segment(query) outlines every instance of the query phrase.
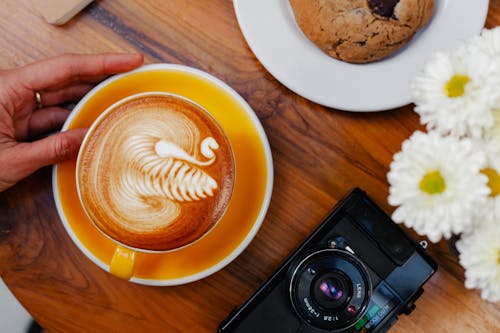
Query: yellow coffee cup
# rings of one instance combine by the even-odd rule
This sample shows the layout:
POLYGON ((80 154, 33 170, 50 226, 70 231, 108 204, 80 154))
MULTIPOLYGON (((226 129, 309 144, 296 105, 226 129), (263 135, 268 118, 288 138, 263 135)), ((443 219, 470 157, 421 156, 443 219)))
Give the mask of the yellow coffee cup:
POLYGON ((110 273, 127 280, 133 276, 137 252, 160 253, 179 249, 198 241, 214 227, 222 217, 229 204, 233 189, 235 174, 234 158, 230 142, 222 128, 211 114, 198 104, 182 96, 163 92, 146 92, 132 95, 120 100, 109 107, 93 122, 82 143, 76 163, 76 180, 78 195, 83 209, 96 228, 117 244, 110 265, 110 273))

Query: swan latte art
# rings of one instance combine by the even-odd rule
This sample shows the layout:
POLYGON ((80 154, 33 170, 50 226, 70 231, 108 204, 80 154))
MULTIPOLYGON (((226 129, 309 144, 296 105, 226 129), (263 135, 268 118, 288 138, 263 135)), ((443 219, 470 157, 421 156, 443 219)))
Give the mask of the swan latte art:
POLYGON ((233 187, 235 170, 232 150, 225 134, 214 118, 200 106, 179 96, 157 93, 135 95, 115 104, 109 109, 93 124, 82 145, 77 162, 77 180, 79 196, 85 211, 94 224, 105 234, 116 241, 130 247, 141 250, 164 251, 175 249, 194 242, 208 232, 222 216, 228 205, 233 187))

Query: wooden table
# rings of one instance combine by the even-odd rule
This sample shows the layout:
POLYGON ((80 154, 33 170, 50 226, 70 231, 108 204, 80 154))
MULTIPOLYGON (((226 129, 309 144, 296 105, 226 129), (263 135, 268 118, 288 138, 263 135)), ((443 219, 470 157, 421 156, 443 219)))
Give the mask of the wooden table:
MULTIPOLYGON (((385 112, 364 114, 343 112, 326 108, 308 101, 285 88, 266 71, 251 52, 239 30, 231 1, 215 0, 121 1, 101 0, 95 2, 64 27, 56 27, 46 24, 31 7, 30 0, 3 0, 0 9, 0 68, 9 68, 66 52, 89 53, 116 51, 140 52, 145 54, 147 63, 165 62, 183 64, 201 69, 227 82, 249 102, 262 122, 272 147, 275 175, 274 193, 266 219, 253 242, 233 263, 215 274, 198 282, 175 287, 148 287, 119 280, 97 267, 80 252, 65 232, 54 206, 51 184, 51 168, 45 168, 0 195, 0 273, 12 292, 42 326, 52 332, 214 332, 222 319, 236 306, 244 301, 297 245, 311 232, 339 199, 352 187, 362 186, 378 204, 390 214, 394 208, 387 205, 388 187, 386 176, 393 154, 400 150, 401 142, 420 126, 411 105, 385 112)), ((464 289, 464 273, 445 241, 429 247, 429 252, 440 263, 440 269, 425 287, 426 291, 411 316, 402 316, 391 332, 498 332, 500 325, 500 306, 481 301, 478 292, 464 289)), ((487 26, 492 27, 500 23, 500 0, 491 0, 487 26)))

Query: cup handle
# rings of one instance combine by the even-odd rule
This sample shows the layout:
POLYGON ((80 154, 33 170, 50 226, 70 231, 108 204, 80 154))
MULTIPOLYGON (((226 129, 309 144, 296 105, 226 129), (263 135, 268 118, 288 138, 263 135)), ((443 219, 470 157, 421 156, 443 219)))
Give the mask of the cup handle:
POLYGON ((136 252, 121 245, 117 245, 110 263, 110 273, 118 277, 123 279, 128 280, 133 276, 136 259, 136 252))

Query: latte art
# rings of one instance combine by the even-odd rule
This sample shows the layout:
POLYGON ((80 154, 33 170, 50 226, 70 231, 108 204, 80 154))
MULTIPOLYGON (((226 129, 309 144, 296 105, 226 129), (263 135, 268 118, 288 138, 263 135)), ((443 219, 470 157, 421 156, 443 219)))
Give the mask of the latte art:
POLYGON ((120 105, 101 121, 89 137, 78 165, 81 199, 89 216, 99 229, 112 238, 131 247, 150 250, 168 250, 190 243, 205 233, 221 216, 229 201, 234 179, 234 167, 229 142, 220 128, 204 110, 189 101, 174 96, 162 95, 150 95, 132 99, 120 105))
MULTIPOLYGON (((201 153, 206 157, 212 157, 207 162, 199 161, 174 143, 154 137, 146 136, 134 136, 125 143, 125 152, 129 159, 127 165, 127 171, 123 173, 122 182, 125 191, 133 192, 137 198, 154 197, 164 197, 174 201, 194 201, 213 196, 214 190, 218 187, 217 182, 200 168, 214 163, 216 157, 211 149, 201 153)), ((214 138, 210 137, 202 141, 202 147, 206 141, 213 142, 212 147, 216 149, 218 145, 214 138)))
POLYGON ((208 137, 202 141, 201 146, 201 154, 211 160, 203 162, 197 160, 186 152, 181 148, 175 144, 167 141, 162 140, 158 141, 155 145, 155 150, 158 155, 162 157, 171 157, 184 160, 196 165, 201 166, 209 165, 213 163, 215 159, 215 155, 213 150, 218 149, 219 146, 214 138, 208 137))

